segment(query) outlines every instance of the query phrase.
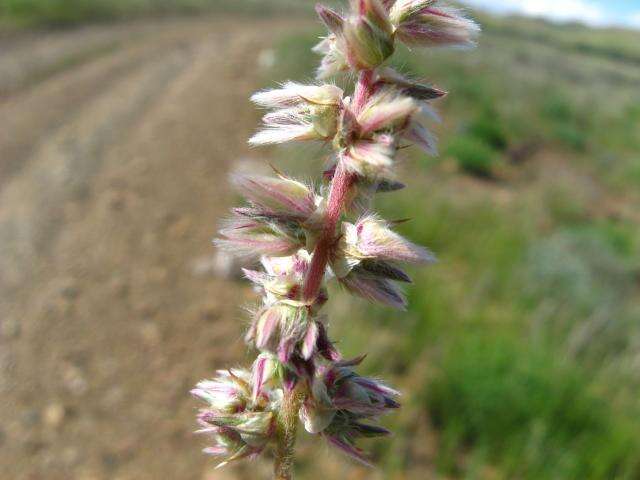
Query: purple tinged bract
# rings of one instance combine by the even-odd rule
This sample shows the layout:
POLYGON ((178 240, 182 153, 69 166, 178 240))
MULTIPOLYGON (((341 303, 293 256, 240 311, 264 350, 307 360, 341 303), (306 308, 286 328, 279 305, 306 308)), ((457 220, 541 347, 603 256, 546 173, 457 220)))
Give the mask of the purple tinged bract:
POLYGON ((379 381, 371 378, 359 376, 352 368, 362 361, 362 357, 349 361, 344 361, 319 367, 312 381, 311 394, 306 400, 299 413, 308 433, 321 434, 332 444, 350 456, 369 465, 369 459, 363 451, 356 447, 355 443, 359 438, 381 436, 389 434, 388 430, 376 424, 381 416, 401 406, 396 399, 400 393, 379 381))
POLYGON ((205 434, 213 440, 214 445, 204 449, 207 454, 227 457, 217 467, 222 467, 230 462, 259 455, 275 434, 275 416, 274 412, 278 411, 282 396, 281 390, 261 388, 256 394, 253 390, 255 372, 237 369, 226 371, 219 371, 216 379, 199 382, 191 394, 208 404, 198 413, 198 421, 202 428, 195 433, 205 434))

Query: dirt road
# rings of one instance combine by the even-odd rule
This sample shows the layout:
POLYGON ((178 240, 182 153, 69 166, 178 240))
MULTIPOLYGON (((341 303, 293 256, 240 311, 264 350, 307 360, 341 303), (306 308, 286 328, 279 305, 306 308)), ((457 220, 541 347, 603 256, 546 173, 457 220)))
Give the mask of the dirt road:
POLYGON ((198 452, 203 441, 191 434, 196 403, 186 393, 195 381, 243 358, 241 305, 252 295, 246 287, 208 272, 216 223, 233 199, 224 181, 230 162, 250 153, 245 143, 258 117, 246 98, 258 85, 254 72, 258 56, 278 27, 275 22, 209 18, 197 20, 168 20, 121 26, 106 26, 5 40, 0 52, 0 479, 201 479, 213 464, 198 452))

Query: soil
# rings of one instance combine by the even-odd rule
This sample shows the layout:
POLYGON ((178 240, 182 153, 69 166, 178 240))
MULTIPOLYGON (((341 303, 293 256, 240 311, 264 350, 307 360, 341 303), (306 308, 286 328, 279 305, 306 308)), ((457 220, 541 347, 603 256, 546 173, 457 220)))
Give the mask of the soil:
POLYGON ((214 462, 200 453, 205 440, 192 434, 197 403, 187 392, 200 379, 212 376, 214 370, 242 362, 246 353, 241 337, 245 321, 240 307, 254 296, 244 284, 215 274, 211 242, 217 223, 234 199, 227 186, 226 173, 234 160, 254 154, 245 144, 259 117, 246 98, 259 86, 256 71, 259 55, 283 26, 276 21, 227 17, 184 20, 166 20, 1 38, 0 52, 0 479, 181 479, 228 478, 211 472, 214 462))

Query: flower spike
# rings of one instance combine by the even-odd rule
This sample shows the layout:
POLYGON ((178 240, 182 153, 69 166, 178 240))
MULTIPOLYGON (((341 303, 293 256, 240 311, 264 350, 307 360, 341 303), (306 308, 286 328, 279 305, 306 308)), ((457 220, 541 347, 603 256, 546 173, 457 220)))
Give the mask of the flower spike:
POLYGON ((473 47, 480 28, 476 23, 464 16, 459 9, 444 4, 438 0, 352 0, 350 13, 345 18, 325 6, 317 6, 316 11, 331 33, 314 48, 315 52, 324 55, 318 73, 318 78, 323 79, 344 71, 351 70, 355 71, 377 69, 394 53, 396 39, 408 45, 421 47, 438 46, 473 47))
POLYGON ((250 370, 238 369, 219 371, 213 379, 199 382, 191 393, 206 405, 200 409, 197 420, 211 444, 203 452, 224 458, 218 468, 238 460, 255 458, 268 448, 275 453, 275 479, 291 480, 297 423, 360 463, 370 465, 373 461, 358 445, 360 439, 387 436, 390 432, 379 424, 380 417, 400 407, 399 392, 376 379, 360 376, 355 370, 365 356, 345 360, 328 334, 329 321, 321 310, 329 298, 327 284, 333 281, 354 295, 390 307, 406 309, 407 301, 398 285, 412 282, 402 264, 427 264, 435 261, 434 255, 392 230, 399 222, 388 222, 372 212, 376 193, 397 191, 405 186, 394 177, 401 150, 412 144, 432 155, 436 153, 436 140, 427 126, 438 119, 431 103, 445 95, 443 90, 401 74, 385 65, 400 41, 411 46, 472 46, 479 28, 457 10, 437 0, 351 0, 344 14, 318 4, 316 11, 329 32, 313 50, 323 55, 316 77, 323 79, 345 72, 358 78, 353 89, 344 91, 333 83, 303 84, 289 81, 276 88, 256 92, 250 100, 265 111, 261 127, 248 142, 254 146, 297 141, 317 141, 334 151, 317 187, 293 179, 274 168, 275 176, 234 175, 231 182, 247 202, 225 219, 215 244, 230 253, 260 265, 243 271, 261 297, 261 304, 252 310, 252 320, 244 340, 257 355, 250 370))

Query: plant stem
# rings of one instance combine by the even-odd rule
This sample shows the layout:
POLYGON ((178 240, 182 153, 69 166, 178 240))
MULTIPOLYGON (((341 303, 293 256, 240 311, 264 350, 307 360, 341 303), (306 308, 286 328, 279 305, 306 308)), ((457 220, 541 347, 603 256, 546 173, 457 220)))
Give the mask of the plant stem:
POLYGON ((274 476, 275 480, 292 480, 294 469, 294 450, 296 438, 298 419, 298 412, 303 398, 299 384, 290 391, 285 388, 282 407, 278 415, 277 422, 276 443, 276 455, 274 467, 274 476))
MULTIPOLYGON (((356 180, 356 175, 347 169, 340 153, 330 188, 321 236, 314 250, 311 264, 303 288, 303 295, 306 300, 313 301, 318 295, 326 269, 336 242, 336 227, 346 203, 349 192, 356 180)), ((285 389, 282 407, 277 418, 276 455, 274 471, 275 480, 293 480, 294 451, 298 419, 298 412, 304 397, 299 383, 291 390, 285 389)), ((361 71, 355 90, 352 108, 355 114, 362 109, 372 92, 373 71, 361 71)))
MULTIPOLYGON (((335 242, 335 232, 336 226, 345 205, 347 196, 356 179, 356 175, 346 169, 340 152, 331 185, 324 222, 322 235, 313 252, 313 256, 303 289, 304 300, 312 301, 317 297, 335 242)), ((373 72, 369 70, 360 72, 358 82, 355 89, 352 110, 356 113, 360 111, 370 96, 372 87, 373 72)))
POLYGON ((356 116, 362 109, 371 95, 373 84, 373 70, 364 70, 359 73, 358 81, 355 88, 351 109, 356 116))
POLYGON ((335 230, 338 220, 343 209, 346 197, 355 179, 354 175, 346 170, 342 162, 339 159, 331 185, 324 222, 322 235, 315 248, 310 266, 304 286, 303 294, 305 299, 312 301, 317 297, 328 262, 330 258, 330 254, 335 242, 335 230))

